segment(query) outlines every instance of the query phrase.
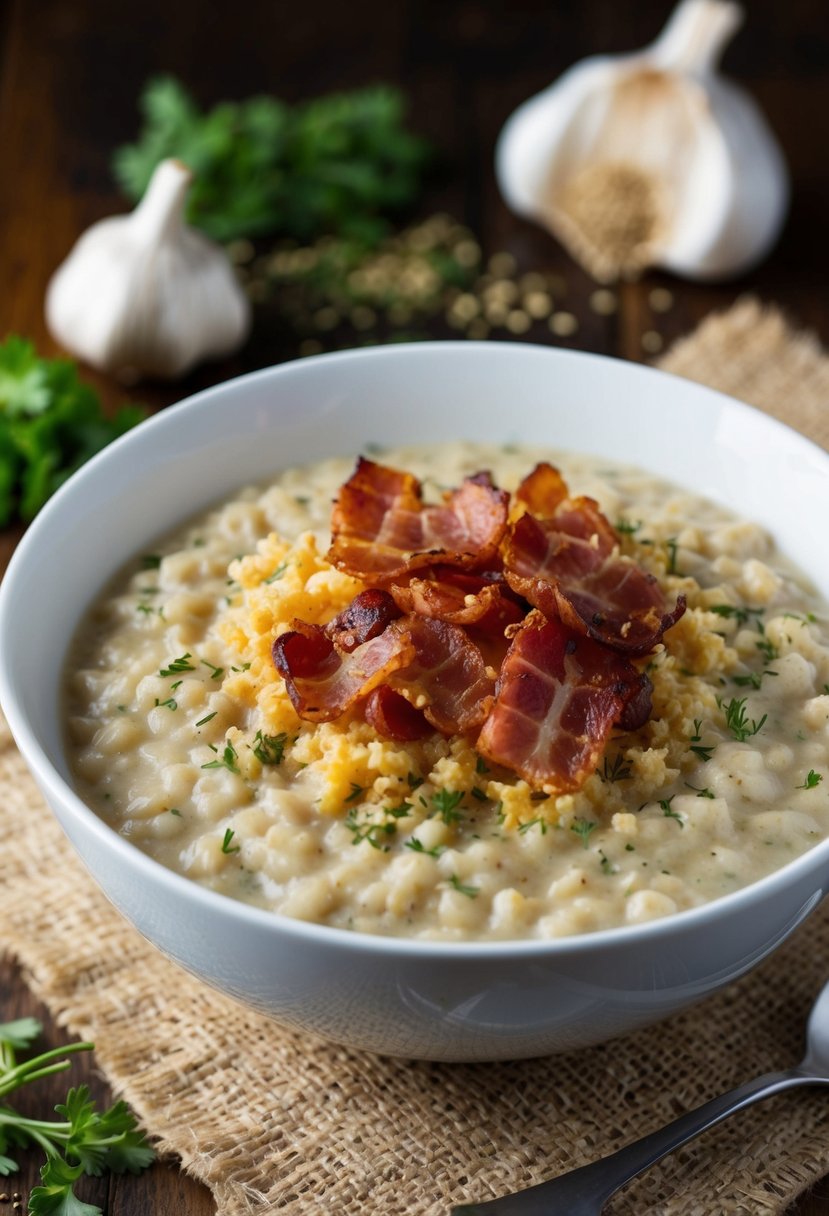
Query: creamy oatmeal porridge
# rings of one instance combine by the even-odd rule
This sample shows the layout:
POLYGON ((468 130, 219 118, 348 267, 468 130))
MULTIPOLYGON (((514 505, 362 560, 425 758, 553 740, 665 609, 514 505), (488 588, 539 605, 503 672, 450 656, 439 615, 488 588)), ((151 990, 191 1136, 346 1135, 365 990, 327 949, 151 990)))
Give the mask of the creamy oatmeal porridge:
MULTIPOLYGON (((401 654, 374 679, 407 692, 419 725, 398 719, 399 704, 376 706, 361 663, 359 692, 331 709, 308 692, 309 646, 326 645, 312 677, 332 662, 352 680, 354 663, 340 632, 336 650, 322 631, 364 591, 367 581, 329 563, 331 501, 352 472, 352 461, 334 460, 284 473, 269 488, 250 488, 135 559, 89 614, 75 641, 67 676, 68 737, 79 791, 107 822, 159 862, 216 891, 295 917, 364 932, 447 940, 557 937, 650 920, 714 899, 770 873, 829 834, 829 642, 826 610, 760 528, 648 474, 587 457, 449 444, 438 450, 385 451, 378 461, 416 474, 431 502, 484 467, 498 486, 513 491, 544 456, 561 470, 573 496, 591 496, 612 526, 625 571, 635 566, 664 599, 665 615, 652 647, 636 646, 627 621, 612 644, 613 681, 591 676, 585 721, 601 718, 598 742, 578 742, 546 768, 516 754, 515 732, 496 731, 471 676, 461 730, 435 729, 431 688, 411 697, 399 620, 390 624, 401 654)), ((533 636, 521 595, 507 591, 497 631, 515 641, 533 636)), ((506 661, 491 637, 479 640, 485 680, 506 682, 506 661)), ((585 616, 588 648, 605 646, 603 613, 585 616)), ((544 627, 534 583, 519 584, 544 627)), ((461 610, 476 599, 455 570, 461 610)), ((526 729, 544 734, 532 701, 526 729)), ((375 561, 385 536, 366 549, 375 561)))

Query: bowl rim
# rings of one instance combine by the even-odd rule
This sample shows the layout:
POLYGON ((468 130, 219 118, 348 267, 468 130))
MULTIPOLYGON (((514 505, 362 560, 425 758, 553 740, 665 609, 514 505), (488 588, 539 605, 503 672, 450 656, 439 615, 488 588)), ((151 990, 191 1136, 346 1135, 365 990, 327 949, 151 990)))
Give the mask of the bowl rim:
MULTIPOLYGON (((552 962, 558 957, 622 948, 696 929, 745 910, 822 866, 829 876, 829 836, 769 874, 741 888, 700 905, 651 921, 559 938, 524 938, 448 941, 368 933, 296 919, 279 912, 259 908, 203 886, 156 861, 107 824, 85 802, 54 765, 19 703, 4 664, 0 661, 0 702, 16 743, 28 767, 49 802, 54 800, 88 833, 138 875, 210 913, 238 918, 239 925, 324 945, 381 955, 406 955, 424 960, 541 958, 552 962)), ((401 357, 430 358, 438 352, 478 358, 478 351, 521 353, 521 358, 547 357, 568 362, 614 364, 625 376, 662 379, 742 413, 799 443, 822 463, 829 478, 829 453, 813 441, 769 414, 708 386, 656 368, 605 355, 546 346, 539 343, 436 341, 357 348, 286 361, 209 386, 159 411, 111 443, 75 472, 41 509, 16 548, 0 583, 0 660, 8 633, 15 572, 59 515, 65 499, 78 493, 88 473, 106 465, 120 451, 151 432, 180 424, 178 419, 205 404, 239 392, 239 386, 276 381, 312 364, 394 360, 401 357)))

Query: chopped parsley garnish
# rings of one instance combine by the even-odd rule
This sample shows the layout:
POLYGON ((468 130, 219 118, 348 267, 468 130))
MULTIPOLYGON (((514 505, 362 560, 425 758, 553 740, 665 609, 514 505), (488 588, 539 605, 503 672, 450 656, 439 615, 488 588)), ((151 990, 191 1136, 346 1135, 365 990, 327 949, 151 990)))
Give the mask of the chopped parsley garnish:
MULTIPOLYGON (((779 650, 775 644, 769 639, 764 636, 756 643, 756 649, 761 652, 766 662, 770 662, 779 657, 779 650)), ((760 622, 757 623, 761 633, 764 632, 760 622)))
POLYGON ((161 555, 157 554, 144 554, 141 559, 141 568, 144 570, 159 569, 161 564, 161 555))
POLYGON ((776 677, 779 673, 766 669, 761 672, 753 672, 743 676, 735 676, 731 677, 733 683, 740 687, 749 687, 755 690, 759 690, 761 688, 763 677, 768 676, 776 677))
POLYGON ((446 846, 439 844, 430 849, 425 848, 421 841, 414 837, 405 842, 405 847, 417 853, 437 858, 446 850, 446 846))
POLYGON ((167 707, 171 712, 178 709, 177 702, 171 697, 170 697, 163 701, 162 701, 155 697, 155 707, 167 707))
POLYGON ((483 802, 488 801, 486 793, 477 786, 473 786, 470 791, 471 796, 478 801, 483 802))
POLYGON ((463 817, 456 808, 460 805, 464 796, 463 791, 452 791, 443 788, 432 795, 431 801, 435 809, 434 813, 438 814, 443 821, 448 825, 459 822, 463 817))
POLYGON ((676 538, 672 537, 667 539, 665 543, 668 554, 668 560, 666 570, 666 574, 676 575, 681 577, 676 565, 676 561, 678 548, 678 542, 676 538))
POLYGON ((476 775, 486 775, 491 771, 485 761, 481 756, 476 756, 476 775))
POLYGON ((721 705, 725 717, 726 725, 737 741, 743 742, 750 737, 755 736, 763 726, 767 719, 767 714, 763 715, 759 722, 753 719, 749 720, 746 713, 746 698, 740 699, 733 698, 728 704, 721 705))
POLYGON ((473 886, 463 884, 457 875, 453 874, 449 880, 451 887, 459 893, 472 899, 476 898, 480 892, 480 888, 473 886))
POLYGON ((530 831, 534 826, 538 826, 542 835, 546 834, 548 827, 547 821, 542 817, 537 817, 520 825, 518 829, 519 834, 523 835, 530 831))
POLYGON ((611 762, 607 756, 604 757, 602 768, 594 770, 604 783, 613 783, 630 778, 632 774, 632 769, 621 753, 617 754, 611 762))
POLYGON ((348 803, 353 802, 359 799, 365 791, 366 788, 352 782, 351 784, 351 793, 345 798, 345 802, 348 803))
POLYGON ((816 788, 823 779, 822 774, 817 773, 815 770, 810 770, 802 784, 797 786, 798 789, 811 789, 816 788))
POLYGON ((589 846, 589 839, 591 834, 598 826, 597 822, 589 821, 583 818, 575 818, 569 829, 579 836, 582 843, 583 848, 587 849, 589 846))
POLYGON ((632 536, 636 534, 643 526, 641 520, 634 523, 623 518, 617 521, 615 525, 616 531, 622 534, 632 536))
POLYGON ((417 775, 411 772, 407 773, 407 782, 411 790, 413 791, 420 787, 424 783, 424 778, 417 775))
POLYGON ((289 565, 288 561, 283 561, 273 572, 273 573, 262 581, 266 584, 270 584, 280 580, 284 575, 289 565))
POLYGON ((179 658, 172 661, 168 667, 160 669, 159 674, 163 678, 183 672, 192 671, 196 670, 195 664, 190 663, 191 655, 188 651, 179 658))
POLYGON ((414 804, 404 801, 395 807, 385 807, 384 809, 394 820, 398 819, 408 817, 414 804))
POLYGON ((697 797, 702 797, 708 799, 715 799, 715 794, 709 787, 697 787, 687 782, 685 782, 686 787, 696 792, 697 797))
POLYGON ((232 672, 237 673, 245 672, 249 670, 251 666, 251 662, 246 662, 239 666, 232 666, 231 669, 232 672))
POLYGON ((215 712, 210 713, 196 722, 196 727, 199 727, 211 721, 216 715, 218 711, 213 711, 215 712))
POLYGON ((265 735, 260 729, 254 737, 253 750, 255 757, 264 765, 273 765, 278 766, 284 758, 284 751, 287 740, 287 732, 282 732, 274 736, 265 735))
POLYGON ((346 819, 346 827, 352 834, 352 845, 356 845, 366 840, 373 848, 383 851, 388 851, 389 846, 383 842, 385 837, 396 835, 398 825, 393 821, 388 821, 377 823, 360 823, 357 819, 357 809, 352 807, 346 819))
POLYGON ((664 816, 675 820, 679 823, 680 827, 684 828, 684 822, 680 814, 672 809, 671 804, 676 794, 666 799, 659 800, 659 805, 663 812, 664 816))
POLYGON ((613 865, 601 849, 599 850, 600 864, 602 872, 608 875, 612 875, 618 872, 618 867, 613 865))
POLYGON ((174 807, 169 809, 169 813, 174 816, 181 818, 182 814, 178 808, 174 807))
POLYGON ((207 666, 211 671, 211 678, 215 680, 221 679, 224 674, 224 667, 216 666, 207 660, 201 659, 201 664, 207 666))
POLYGON ((751 615, 759 617, 764 613, 765 609, 761 608, 756 609, 745 607, 740 607, 727 604, 710 605, 707 610, 720 616, 726 619, 733 619, 739 624, 743 624, 747 623, 751 615))
POLYGON ((235 834, 233 829, 228 828, 225 832, 221 847, 222 853, 226 855, 236 854, 240 852, 241 846, 232 844, 235 834))
POLYGON ((710 761, 713 750, 715 750, 716 744, 712 745, 701 745, 701 739, 702 719, 694 719, 694 733, 691 737, 690 751, 704 762, 710 761))
POLYGON ((239 775, 239 769, 237 763, 237 754, 232 744, 228 742, 223 749, 222 757, 202 765, 201 769, 215 769, 226 768, 229 772, 239 775))

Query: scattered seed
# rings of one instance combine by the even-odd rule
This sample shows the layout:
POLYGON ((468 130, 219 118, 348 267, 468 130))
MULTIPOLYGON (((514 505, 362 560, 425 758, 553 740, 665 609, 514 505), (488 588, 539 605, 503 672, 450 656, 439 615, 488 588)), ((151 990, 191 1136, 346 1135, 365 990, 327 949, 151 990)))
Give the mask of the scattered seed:
POLYGON ((514 274, 516 269, 516 261, 512 254, 507 252, 499 252, 491 256, 488 262, 488 269, 495 277, 505 278, 514 274))
POLYGON ((522 302, 523 307, 530 316, 535 319, 543 319, 549 316, 553 308, 553 300, 545 290, 533 290, 524 295, 522 302))
POLYGON ((599 315, 607 316, 616 312, 618 304, 617 298, 615 293, 608 289, 600 289, 593 292, 590 297, 589 302, 591 309, 599 315))
POLYGON ((648 330, 643 333, 641 340, 642 347, 647 353, 654 354, 662 350, 664 343, 662 335, 654 330, 648 330))
POLYGON ((518 334, 526 333, 531 327, 531 318, 522 309, 513 309, 508 314, 506 318, 506 327, 511 333, 518 334))
POLYGON ((672 292, 666 288, 658 287, 653 289, 649 292, 648 299, 649 305, 653 311, 660 313, 664 313, 670 310, 674 303, 674 297, 672 292))
POLYGON ((551 316, 548 323, 550 329, 555 335, 563 337, 570 336, 576 332, 579 326, 577 318, 572 313, 564 311, 557 311, 551 316))

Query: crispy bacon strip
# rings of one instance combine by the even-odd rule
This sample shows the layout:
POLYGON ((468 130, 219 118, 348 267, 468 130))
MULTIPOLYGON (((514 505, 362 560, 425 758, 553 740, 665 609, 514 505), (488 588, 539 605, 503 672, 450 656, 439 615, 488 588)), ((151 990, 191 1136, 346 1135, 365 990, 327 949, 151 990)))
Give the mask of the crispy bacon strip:
POLYGON ((397 622, 398 626, 414 647, 414 659, 403 669, 397 671, 390 681, 393 687, 424 713, 426 719, 442 733, 448 735, 469 732, 476 729, 484 720, 491 704, 495 689, 495 681, 488 672, 480 650, 460 627, 446 622, 410 615, 397 622))
POLYGON ((506 627, 523 619, 527 609, 499 574, 484 576, 470 574, 444 566, 437 566, 424 572, 428 577, 414 577, 405 585, 394 584, 389 588, 395 602, 404 612, 463 626, 471 626, 490 637, 503 637, 506 627))
POLYGON ((597 765, 614 725, 628 704, 642 693, 642 676, 626 658, 565 627, 558 619, 547 620, 540 611, 532 611, 516 633, 501 670, 495 701, 479 736, 477 750, 484 758, 514 771, 532 785, 554 795, 578 790, 597 765))
POLYGON ((541 462, 522 480, 515 493, 516 500, 524 505, 531 513, 540 518, 551 518, 559 504, 570 495, 567 485, 559 471, 547 462, 541 462))
POLYGON ((359 645, 380 635, 392 621, 403 614, 388 591, 370 588, 358 594, 344 610, 325 626, 325 634, 340 649, 350 653, 359 645))
POLYGON ((430 733, 432 729, 421 710, 416 708, 400 694, 387 685, 380 685, 371 692, 366 700, 364 712, 366 720, 377 732, 381 737, 403 742, 417 740, 430 733))
POLYGON ((466 479, 460 488, 447 495, 443 505, 424 506, 420 484, 414 476, 360 458, 351 477, 341 488, 332 513, 332 543, 327 559, 340 569, 374 584, 387 585, 437 561, 462 568, 485 569, 495 558, 506 528, 509 494, 496 488, 486 472, 466 479))
POLYGON ((685 611, 685 597, 679 596, 673 609, 667 612, 663 592, 654 576, 643 570, 633 559, 617 554, 618 537, 593 500, 584 497, 562 501, 551 519, 540 520, 528 513, 513 523, 504 557, 505 575, 510 586, 548 617, 559 616, 567 626, 632 656, 649 653, 685 611))
POLYGON ((335 719, 379 685, 387 682, 390 675, 415 659, 415 647, 409 635, 403 632, 393 623, 381 634, 357 646, 350 654, 339 651, 321 627, 295 620, 291 631, 282 634, 273 642, 272 655, 277 672, 284 678, 289 696, 298 715, 305 720, 324 722, 335 719))

